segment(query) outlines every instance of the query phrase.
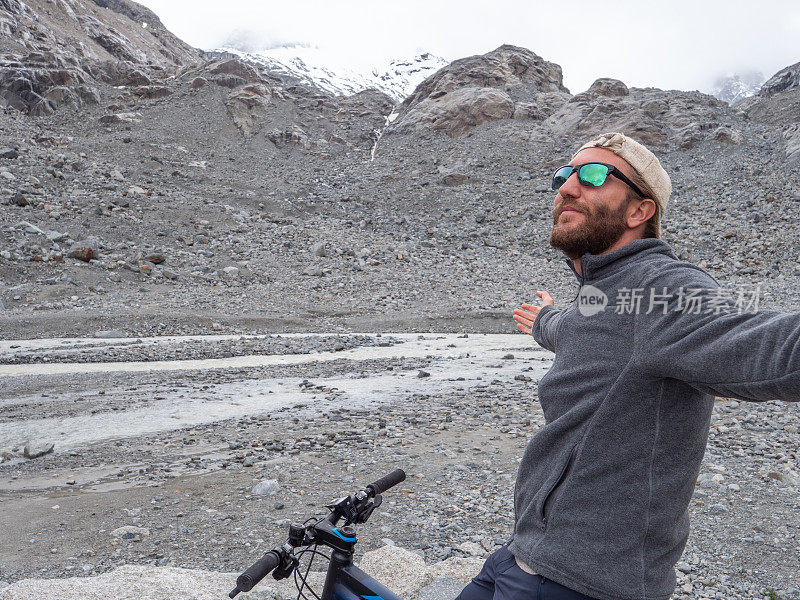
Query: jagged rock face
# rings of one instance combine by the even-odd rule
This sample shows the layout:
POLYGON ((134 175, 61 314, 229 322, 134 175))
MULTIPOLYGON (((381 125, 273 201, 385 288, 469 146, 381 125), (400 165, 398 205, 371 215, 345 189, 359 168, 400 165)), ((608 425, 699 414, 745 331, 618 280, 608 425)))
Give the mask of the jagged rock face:
POLYGON ((787 159, 787 161, 796 166, 800 165, 800 125, 796 124, 790 126, 784 131, 785 147, 785 152, 787 159))
POLYGON ((220 100, 227 115, 240 134, 248 143, 288 152, 295 150, 327 157, 355 150, 360 153, 368 153, 375 143, 378 131, 383 127, 394 106, 393 98, 376 90, 368 90, 349 96, 336 96, 301 85, 284 86, 282 80, 259 65, 250 64, 236 57, 222 56, 185 71, 176 81, 177 88, 209 101, 208 110, 218 110, 220 100), (219 88, 231 88, 220 99, 219 88))
POLYGON ((61 103, 80 107, 84 102, 95 103, 99 101, 97 90, 88 84, 92 79, 75 58, 51 52, 31 52, 17 60, 0 60, 0 102, 24 112, 29 112, 34 115, 50 114, 61 103))
POLYGON ((429 78, 404 103, 399 116, 389 129, 390 134, 432 131, 458 138, 485 123, 508 120, 496 134, 519 140, 547 137, 586 137, 605 131, 621 131, 648 145, 659 147, 674 146, 685 150, 707 140, 737 145, 743 140, 741 119, 727 104, 711 96, 695 92, 667 92, 653 88, 631 90, 620 80, 600 77, 584 92, 571 97, 562 84, 560 67, 547 62, 529 51, 511 46, 503 46, 485 55, 456 61, 429 78))
POLYGON ((602 131, 619 131, 631 136, 649 146, 663 147, 671 143, 679 148, 689 148, 705 140, 711 139, 736 144, 741 142, 741 133, 736 129, 739 125, 728 105, 712 96, 695 92, 667 92, 653 88, 629 90, 627 95, 619 95, 624 85, 621 81, 610 85, 605 82, 573 97, 544 123, 554 135, 585 136, 593 135, 602 131), (609 89, 616 90, 614 95, 608 95, 609 89))
MULTIPOLYGON (((48 114, 61 105, 79 106, 99 102, 100 94, 97 84, 152 86, 154 79, 162 78, 178 66, 191 64, 199 60, 199 52, 184 43, 165 29, 156 15, 147 9, 127 0, 64 0, 57 2, 42 0, 0 0, 0 103, 35 115, 48 114)), ((157 96, 160 92, 144 87, 138 92, 148 97, 157 96)))
POLYGON ((403 103, 400 116, 392 130, 400 132, 418 129, 431 129, 444 132, 451 136, 461 136, 483 122, 512 118, 542 118, 551 112, 554 98, 562 95, 561 102, 566 101, 568 90, 563 86, 560 66, 546 61, 529 50, 509 45, 505 45, 484 55, 469 57, 455 61, 428 78, 403 103), (545 107, 538 109, 537 99, 543 94, 549 94, 545 107))
POLYGON ((788 125, 800 123, 800 62, 779 71, 765 83, 757 95, 746 99, 736 106, 742 110, 752 119, 759 122, 774 125, 788 125))
POLYGON ((764 97, 768 97, 792 88, 797 88, 800 84, 800 61, 779 71, 763 84, 758 95, 764 97))

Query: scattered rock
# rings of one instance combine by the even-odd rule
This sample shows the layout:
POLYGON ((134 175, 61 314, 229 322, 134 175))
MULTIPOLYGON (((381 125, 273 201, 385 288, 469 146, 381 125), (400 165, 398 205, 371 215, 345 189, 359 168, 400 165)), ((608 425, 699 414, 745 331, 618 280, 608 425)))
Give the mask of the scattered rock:
POLYGON ((21 207, 29 206, 30 203, 26 195, 18 191, 12 196, 11 200, 11 204, 21 207))
POLYGON ((115 339, 128 337, 124 334, 126 333, 120 330, 113 329, 109 330, 99 330, 94 333, 94 338, 107 339, 115 339))
POLYGON ((261 481, 253 487, 252 493, 255 495, 275 495, 280 489, 278 481, 274 479, 266 479, 261 481))
POLYGON ((189 85, 190 89, 200 89, 208 84, 208 80, 204 77, 198 76, 191 81, 189 85))
POLYGON ((163 264, 166 260, 164 255, 160 253, 152 253, 145 257, 145 260, 154 264, 163 264))
POLYGON ((32 459, 38 458, 45 455, 53 452, 54 448, 54 443, 50 442, 33 442, 29 441, 25 443, 23 450, 23 455, 25 458, 32 459))
POLYGON ((68 251, 68 257, 78 259, 87 262, 98 257, 99 255, 99 242, 95 240, 88 239, 75 242, 68 251))
POLYGON ((150 535, 150 530, 146 528, 134 526, 122 526, 111 531, 111 535, 117 538, 138 541, 150 535))

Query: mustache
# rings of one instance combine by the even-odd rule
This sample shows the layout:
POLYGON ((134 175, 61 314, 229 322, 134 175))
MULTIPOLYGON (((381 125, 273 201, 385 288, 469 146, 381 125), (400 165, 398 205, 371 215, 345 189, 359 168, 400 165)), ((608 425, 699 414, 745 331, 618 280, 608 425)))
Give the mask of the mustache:
POLYGON ((568 204, 560 204, 554 211, 554 216, 557 217, 566 210, 573 210, 583 214, 587 214, 587 211, 580 208, 574 205, 568 204))

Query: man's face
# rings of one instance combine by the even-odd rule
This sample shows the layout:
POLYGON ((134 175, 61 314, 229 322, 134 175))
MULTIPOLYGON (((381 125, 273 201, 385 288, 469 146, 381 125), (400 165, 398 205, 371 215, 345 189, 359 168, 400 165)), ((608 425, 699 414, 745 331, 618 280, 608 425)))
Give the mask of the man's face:
MULTIPOLYGON (((584 253, 600 254, 618 241, 627 229, 626 215, 628 204, 627 200, 629 188, 626 183, 611 175, 607 177, 605 182, 599 187, 582 186, 578 181, 577 173, 573 173, 558 191, 554 201, 553 220, 553 227, 550 239, 551 246, 562 251, 571 259, 580 258, 584 253)), ((632 170, 626 161, 608 150, 601 148, 589 148, 580 151, 569 164, 576 165, 592 162, 600 162, 615 166, 630 178, 632 170)))

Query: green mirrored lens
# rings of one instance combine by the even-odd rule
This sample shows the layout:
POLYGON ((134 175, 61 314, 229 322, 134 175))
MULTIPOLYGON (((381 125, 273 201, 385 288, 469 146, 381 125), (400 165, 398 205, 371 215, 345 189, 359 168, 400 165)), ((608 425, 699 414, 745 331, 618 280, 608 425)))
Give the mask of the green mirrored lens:
POLYGON ((572 170, 568 165, 557 170, 553 178, 552 187, 552 191, 557 191, 566 181, 571 174, 572 170))
POLYGON ((605 165, 599 164, 586 164, 581 167, 578 172, 580 183, 585 185, 598 186, 602 185, 605 181, 609 170, 605 165))

